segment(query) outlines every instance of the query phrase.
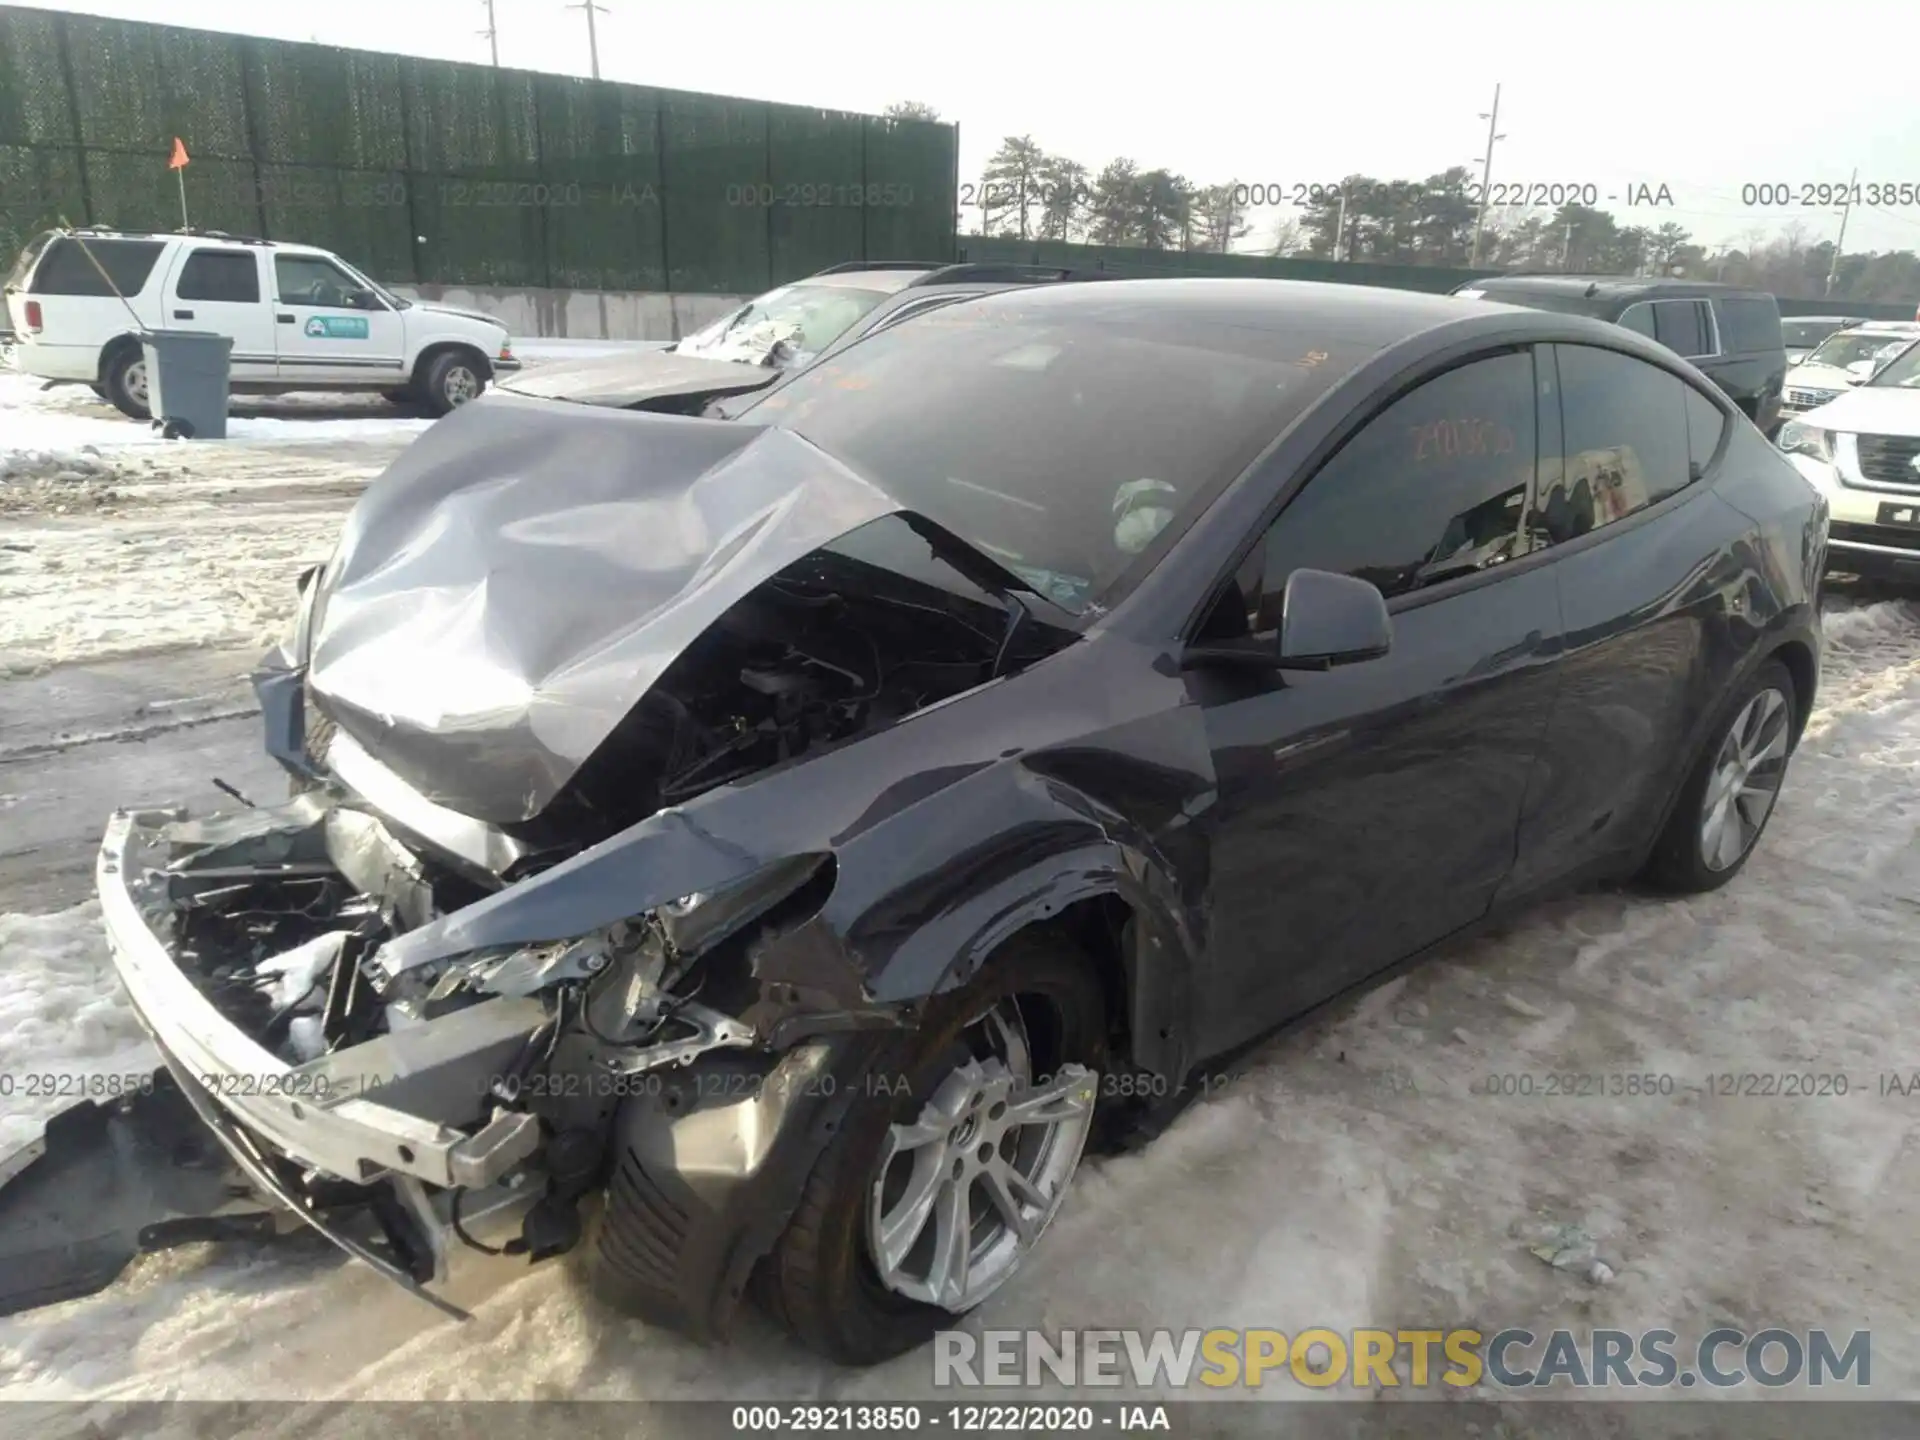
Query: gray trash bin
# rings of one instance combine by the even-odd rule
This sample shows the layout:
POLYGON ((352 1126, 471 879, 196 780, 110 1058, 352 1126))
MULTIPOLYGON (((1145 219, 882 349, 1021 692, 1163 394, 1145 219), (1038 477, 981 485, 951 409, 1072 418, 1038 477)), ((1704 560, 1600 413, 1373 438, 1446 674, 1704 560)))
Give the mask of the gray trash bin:
POLYGON ((143 345, 150 414, 170 432, 191 438, 216 439, 226 438, 230 379, 232 338, 211 331, 166 329, 147 332, 143 345))

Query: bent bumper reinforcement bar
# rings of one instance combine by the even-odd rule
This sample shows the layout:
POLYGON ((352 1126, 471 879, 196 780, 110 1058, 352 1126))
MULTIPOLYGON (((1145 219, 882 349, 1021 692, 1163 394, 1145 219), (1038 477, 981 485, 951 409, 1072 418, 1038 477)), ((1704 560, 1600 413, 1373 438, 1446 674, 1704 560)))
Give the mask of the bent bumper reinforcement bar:
MULTIPOLYGON (((499 1114, 473 1136, 362 1098, 328 1098, 337 1068, 325 1059, 293 1067, 236 1028, 184 976, 151 928, 136 898, 146 864, 141 838, 178 817, 173 811, 118 812, 109 823, 98 861, 96 884, 116 972, 144 1026, 187 1079, 246 1129, 256 1132, 289 1156, 332 1175, 363 1183, 391 1170, 443 1188, 487 1186, 534 1152, 539 1144, 538 1122, 530 1114, 499 1114)), ((483 1006, 464 1013, 477 1018, 443 1032, 444 1043, 478 1049, 484 1041, 530 1032, 539 1022, 537 1003, 527 1002, 505 1006, 483 1006)), ((356 1075, 353 1088, 363 1093, 400 1076, 356 1075)))

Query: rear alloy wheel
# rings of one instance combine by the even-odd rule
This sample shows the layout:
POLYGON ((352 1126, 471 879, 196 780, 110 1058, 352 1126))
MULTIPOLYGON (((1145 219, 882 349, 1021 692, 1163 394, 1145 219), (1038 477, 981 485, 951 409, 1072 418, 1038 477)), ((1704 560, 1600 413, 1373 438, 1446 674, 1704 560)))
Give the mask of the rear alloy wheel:
POLYGON ((148 379, 142 350, 130 346, 122 349, 108 366, 104 381, 105 397, 126 416, 137 419, 151 419, 148 379))
POLYGON ((1789 672, 1777 661, 1768 661, 1733 698, 1708 747, 1688 779, 1648 866, 1647 877, 1667 889, 1691 894, 1714 889, 1731 879, 1749 859, 1774 809, 1790 756, 1795 715, 1795 689, 1789 672))
POLYGON ((1099 1075, 1106 1058, 1104 999, 1088 958, 1061 936, 1033 930, 1012 937, 967 985, 929 1001, 921 1023, 875 1064, 836 1134, 819 1155, 793 1219, 756 1276, 756 1291, 767 1308, 809 1346, 843 1364, 869 1365, 912 1350, 992 1294, 1032 1254, 1062 1204, 1092 1129, 1099 1075))
POLYGON ((1700 841, 1702 861, 1712 871, 1726 870, 1742 861, 1751 849, 1772 810, 1785 769, 1790 721, 1789 700, 1777 689, 1760 690, 1745 706, 1726 735, 1717 757, 1701 812, 1700 841))

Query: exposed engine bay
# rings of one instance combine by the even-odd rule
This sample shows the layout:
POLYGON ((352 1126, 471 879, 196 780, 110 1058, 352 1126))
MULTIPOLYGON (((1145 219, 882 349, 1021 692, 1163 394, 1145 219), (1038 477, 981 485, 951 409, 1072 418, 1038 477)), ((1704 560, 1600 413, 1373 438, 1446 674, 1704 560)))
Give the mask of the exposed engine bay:
POLYGON ((738 602, 678 658, 542 815, 507 829, 518 838, 563 852, 604 838, 660 809, 882 726, 1030 662, 1067 638, 985 600, 971 601, 830 551, 821 551, 772 579, 738 602))

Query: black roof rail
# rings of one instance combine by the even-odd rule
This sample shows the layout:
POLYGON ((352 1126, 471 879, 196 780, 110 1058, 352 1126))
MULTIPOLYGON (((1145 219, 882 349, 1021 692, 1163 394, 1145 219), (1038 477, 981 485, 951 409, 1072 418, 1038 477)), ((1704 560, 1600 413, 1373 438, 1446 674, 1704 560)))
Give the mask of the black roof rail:
POLYGON ((813 273, 811 278, 836 274, 870 271, 933 270, 940 268, 944 262, 928 261, 849 261, 835 264, 813 273))
POLYGON ((261 237, 237 234, 220 230, 190 228, 166 233, 187 237, 218 239, 246 245, 269 245, 273 242, 261 237))
POLYGON ((909 287, 968 283, 997 284, 1042 283, 1121 278, 1112 272, 1048 266, 981 262, 953 264, 941 267, 911 282, 909 287))
POLYGON ((210 238, 241 244, 268 246, 275 243, 262 237, 236 234, 220 230, 191 228, 168 230, 127 230, 105 225, 91 224, 82 226, 67 227, 62 233, 92 236, 210 238))

